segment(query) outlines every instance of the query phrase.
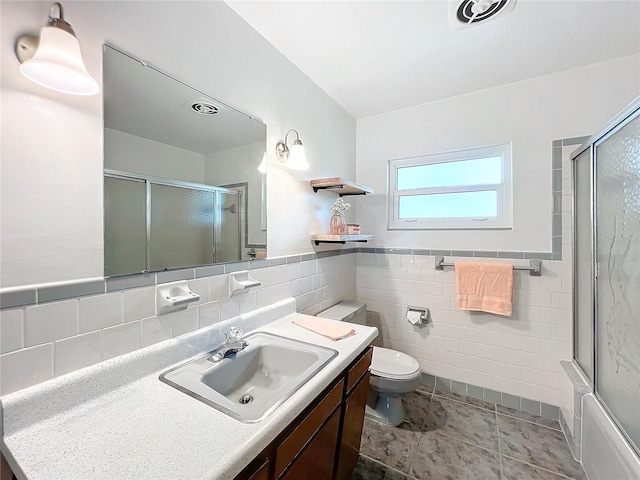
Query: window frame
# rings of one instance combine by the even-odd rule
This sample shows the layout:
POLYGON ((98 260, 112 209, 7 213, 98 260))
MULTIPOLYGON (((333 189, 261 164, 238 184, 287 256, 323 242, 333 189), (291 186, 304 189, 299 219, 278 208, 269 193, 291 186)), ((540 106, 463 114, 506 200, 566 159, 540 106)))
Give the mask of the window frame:
POLYGON ((446 230, 495 229, 513 229, 512 143, 507 143, 425 155, 400 159, 388 160, 387 230, 446 230), (502 161, 502 182, 498 184, 473 184, 431 187, 414 189, 398 190, 397 185, 398 169, 403 168, 480 159, 490 157, 500 157, 502 161), (497 195, 497 217, 432 217, 401 219, 399 215, 400 198, 409 196, 474 192, 479 191, 495 191, 497 195))

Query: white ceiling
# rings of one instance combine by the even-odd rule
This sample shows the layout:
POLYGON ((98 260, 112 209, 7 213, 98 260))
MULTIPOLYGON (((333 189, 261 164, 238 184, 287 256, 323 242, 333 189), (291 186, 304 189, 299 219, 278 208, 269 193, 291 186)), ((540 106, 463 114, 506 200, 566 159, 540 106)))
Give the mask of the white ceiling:
POLYGON ((211 153, 265 140, 266 133, 264 124, 177 80, 110 47, 105 47, 103 81, 105 127, 205 155, 211 153), (192 110, 191 105, 196 102, 206 102, 219 108, 219 113, 212 115, 202 115, 192 110))
POLYGON ((310 78, 356 118, 372 115, 620 57, 640 53, 640 1, 588 0, 518 0, 513 12, 474 26, 455 31, 449 24, 449 2, 442 0, 420 1, 226 1, 231 7, 310 78))

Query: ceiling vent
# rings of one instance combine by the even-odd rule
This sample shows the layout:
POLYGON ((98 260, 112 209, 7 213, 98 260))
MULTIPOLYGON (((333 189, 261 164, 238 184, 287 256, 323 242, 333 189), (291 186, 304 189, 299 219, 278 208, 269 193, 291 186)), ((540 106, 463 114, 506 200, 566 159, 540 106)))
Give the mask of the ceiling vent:
POLYGON ((478 25, 503 16, 513 10, 515 6, 516 0, 456 0, 450 2, 450 20, 451 26, 455 29, 459 29, 470 26, 478 25))
POLYGON ((203 97, 199 97, 191 100, 183 104, 187 108, 198 114, 210 116, 223 112, 226 108, 218 104, 213 103, 211 99, 203 97))
POLYGON ((219 113, 219 108, 212 104, 204 102, 197 102, 192 104, 191 108, 196 112, 203 115, 211 115, 219 113))

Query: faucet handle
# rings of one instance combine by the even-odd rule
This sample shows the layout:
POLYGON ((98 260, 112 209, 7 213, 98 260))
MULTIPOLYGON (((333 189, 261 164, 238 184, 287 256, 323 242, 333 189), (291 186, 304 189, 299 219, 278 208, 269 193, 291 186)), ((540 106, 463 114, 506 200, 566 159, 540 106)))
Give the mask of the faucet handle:
POLYGON ((232 327, 229 332, 225 337, 226 337, 226 343, 234 343, 240 341, 242 337, 244 332, 239 328, 235 327, 232 327))

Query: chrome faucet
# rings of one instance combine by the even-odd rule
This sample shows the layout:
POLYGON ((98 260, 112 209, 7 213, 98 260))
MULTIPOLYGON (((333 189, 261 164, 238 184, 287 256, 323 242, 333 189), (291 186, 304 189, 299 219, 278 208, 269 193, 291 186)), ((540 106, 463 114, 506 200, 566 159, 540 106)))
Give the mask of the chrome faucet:
POLYGON ((233 354, 235 354, 247 347, 248 343, 242 339, 243 331, 237 327, 232 327, 228 334, 225 334, 225 343, 214 351, 207 359, 213 363, 217 363, 233 354))

